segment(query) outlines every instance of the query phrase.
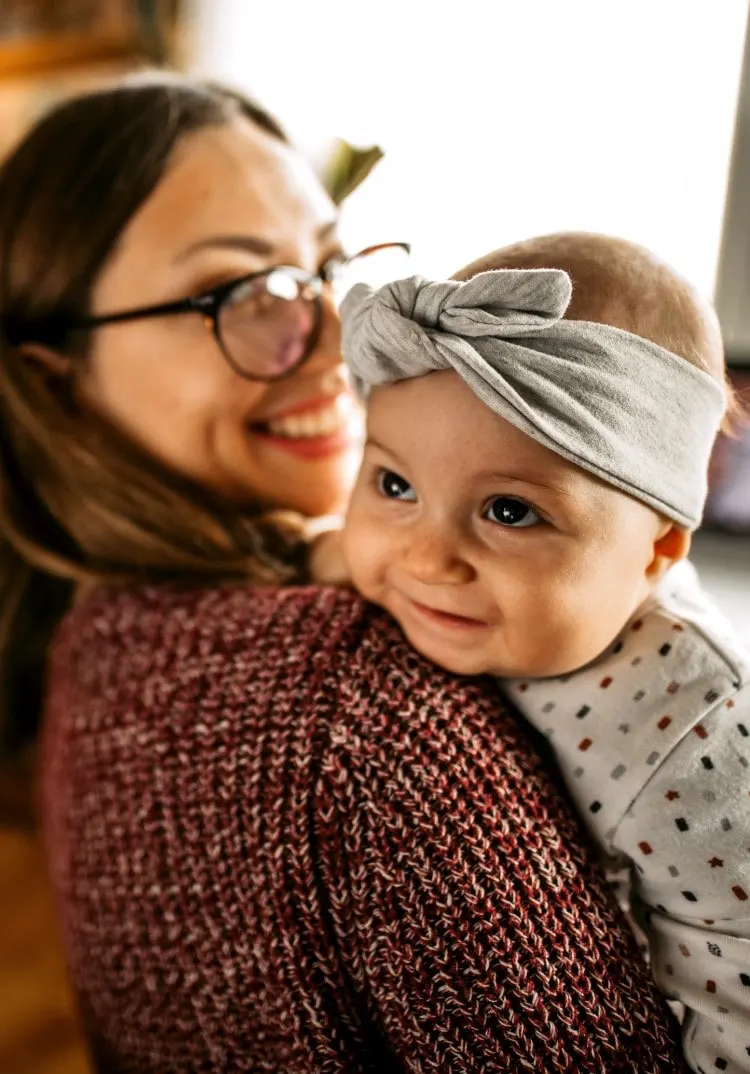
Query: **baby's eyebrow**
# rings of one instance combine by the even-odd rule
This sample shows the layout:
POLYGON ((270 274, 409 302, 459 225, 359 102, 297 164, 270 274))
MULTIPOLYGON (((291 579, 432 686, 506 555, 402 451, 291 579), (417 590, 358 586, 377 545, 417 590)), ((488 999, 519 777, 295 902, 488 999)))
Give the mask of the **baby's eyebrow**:
POLYGON ((541 477, 536 473, 527 474, 522 472, 514 472, 495 470, 486 470, 473 475, 474 479, 479 483, 496 481, 502 483, 522 484, 527 486, 531 486, 569 498, 573 495, 574 491, 564 479, 558 481, 541 477))
POLYGON ((390 447, 382 443, 372 436, 368 435, 365 442, 365 447, 372 447, 390 456, 397 461, 400 465, 404 465, 397 452, 396 452, 390 447))

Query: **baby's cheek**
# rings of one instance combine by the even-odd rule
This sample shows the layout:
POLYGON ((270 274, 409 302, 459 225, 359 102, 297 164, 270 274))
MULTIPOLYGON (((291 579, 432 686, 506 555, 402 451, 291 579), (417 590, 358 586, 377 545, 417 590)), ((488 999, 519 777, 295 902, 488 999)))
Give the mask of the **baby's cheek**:
POLYGON ((344 555, 350 572, 353 585, 366 598, 377 603, 383 587, 383 570, 384 560, 382 548, 371 528, 363 524, 356 517, 347 519, 344 529, 343 536, 344 555))

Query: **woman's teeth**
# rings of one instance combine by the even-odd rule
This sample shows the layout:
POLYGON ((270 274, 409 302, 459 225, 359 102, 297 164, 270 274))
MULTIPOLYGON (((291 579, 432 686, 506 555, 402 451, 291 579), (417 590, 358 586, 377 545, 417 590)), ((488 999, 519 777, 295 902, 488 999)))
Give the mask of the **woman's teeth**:
POLYGON ((330 404, 315 410, 292 415, 267 423, 266 428, 271 435, 292 439, 311 439, 333 435, 341 430, 345 425, 350 413, 349 403, 336 400, 330 404))

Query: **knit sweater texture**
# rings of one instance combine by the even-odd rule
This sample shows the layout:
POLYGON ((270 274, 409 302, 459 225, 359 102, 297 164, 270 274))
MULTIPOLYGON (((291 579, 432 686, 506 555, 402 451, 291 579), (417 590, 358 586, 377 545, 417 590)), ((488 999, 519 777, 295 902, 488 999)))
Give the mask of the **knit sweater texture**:
POLYGON ((677 1030, 599 873, 595 855, 530 732, 487 682, 456 679, 418 658, 385 615, 344 590, 280 589, 97 591, 66 617, 51 648, 42 763, 43 810, 49 858, 70 970, 96 1067, 107 1074, 254 1072, 271 1074, 364 1074, 368 1072, 628 1072, 650 1074, 684 1071, 677 1030))

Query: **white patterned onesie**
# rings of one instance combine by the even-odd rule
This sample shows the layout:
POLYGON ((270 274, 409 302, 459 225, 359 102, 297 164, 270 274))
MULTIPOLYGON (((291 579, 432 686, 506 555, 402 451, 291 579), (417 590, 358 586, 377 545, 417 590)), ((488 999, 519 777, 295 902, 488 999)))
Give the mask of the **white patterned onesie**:
POLYGON ((667 997, 684 1003, 683 1047, 694 1072, 750 1072, 750 659, 727 622, 703 592, 690 565, 679 564, 604 655, 593 664, 561 679, 505 680, 502 689, 552 745, 568 789, 609 865, 629 868, 632 907, 647 936, 654 978, 667 997))

